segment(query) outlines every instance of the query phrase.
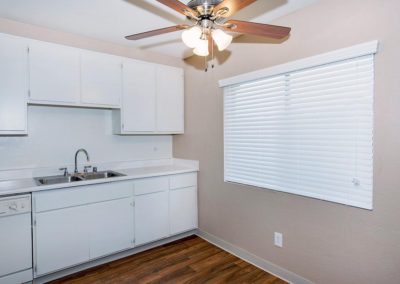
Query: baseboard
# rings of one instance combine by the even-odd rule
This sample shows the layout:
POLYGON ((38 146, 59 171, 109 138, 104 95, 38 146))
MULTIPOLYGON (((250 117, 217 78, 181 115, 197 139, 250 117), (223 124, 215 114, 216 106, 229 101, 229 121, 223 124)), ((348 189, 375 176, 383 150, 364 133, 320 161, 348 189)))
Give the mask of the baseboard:
POLYGON ((285 269, 274 264, 251 253, 213 235, 201 230, 197 230, 197 235, 207 241, 230 253, 259 268, 286 281, 290 283, 299 284, 312 284, 313 282, 285 269))

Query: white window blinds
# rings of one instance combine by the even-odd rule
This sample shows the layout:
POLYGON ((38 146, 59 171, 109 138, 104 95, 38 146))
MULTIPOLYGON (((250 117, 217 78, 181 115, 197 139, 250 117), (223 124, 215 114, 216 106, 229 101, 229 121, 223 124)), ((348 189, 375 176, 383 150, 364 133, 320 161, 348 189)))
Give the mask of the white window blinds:
POLYGON ((374 55, 370 54, 294 71, 234 84, 224 88, 224 130, 225 176, 226 181, 250 185, 326 200, 368 209, 372 209, 373 169, 373 107, 374 55))

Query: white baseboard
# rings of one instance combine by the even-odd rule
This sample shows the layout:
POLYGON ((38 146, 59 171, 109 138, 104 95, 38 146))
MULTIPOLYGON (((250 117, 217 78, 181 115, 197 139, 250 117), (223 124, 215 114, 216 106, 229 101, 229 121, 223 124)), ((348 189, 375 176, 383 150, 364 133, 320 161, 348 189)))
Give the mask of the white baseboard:
POLYGON ((265 271, 286 281, 290 283, 299 284, 312 284, 313 282, 298 275, 274 264, 251 253, 245 250, 223 240, 213 235, 201 230, 197 230, 197 235, 207 241, 251 264, 265 271))

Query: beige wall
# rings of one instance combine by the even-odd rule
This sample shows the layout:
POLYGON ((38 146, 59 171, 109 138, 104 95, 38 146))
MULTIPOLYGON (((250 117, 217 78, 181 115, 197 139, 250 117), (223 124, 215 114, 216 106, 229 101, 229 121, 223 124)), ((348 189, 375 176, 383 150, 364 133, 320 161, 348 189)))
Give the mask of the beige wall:
POLYGON ((186 87, 186 131, 184 135, 174 137, 174 157, 200 159, 199 191, 200 217, 200 228, 205 231, 317 283, 400 283, 400 67, 400 0, 320 0, 318 3, 283 18, 274 23, 293 27, 291 39, 282 44, 271 44, 257 43, 257 37, 243 37, 230 47, 231 53, 222 53, 221 61, 214 70, 207 73, 199 69, 202 61, 194 57, 187 60, 186 87), (374 147, 374 211, 369 211, 303 197, 246 186, 223 183, 223 152, 222 91, 216 85, 220 79, 376 39, 380 40, 380 50, 376 57, 375 128, 374 147), (284 248, 273 247, 273 231, 283 232, 284 238, 284 248))
POLYGON ((129 46, 124 46, 78 35, 60 31, 23 23, 10 20, 4 18, 0 18, 0 33, 6 33, 29 38, 62 44, 75 47, 122 56, 129 57, 141 60, 179 67, 183 67, 182 59, 143 50, 129 46))

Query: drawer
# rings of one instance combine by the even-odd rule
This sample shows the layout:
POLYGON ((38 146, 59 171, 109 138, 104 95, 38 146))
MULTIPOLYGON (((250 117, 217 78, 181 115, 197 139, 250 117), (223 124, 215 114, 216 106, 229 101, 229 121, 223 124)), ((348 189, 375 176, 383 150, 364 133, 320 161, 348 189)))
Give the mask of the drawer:
POLYGON ((46 191, 41 192, 33 193, 33 212, 39 212, 57 209, 76 206, 90 203, 90 194, 86 187, 74 187, 70 188, 62 189, 57 189, 46 191))
POLYGON ((197 173, 195 172, 191 173, 180 174, 171 176, 170 177, 170 189, 184 188, 185 187, 197 186, 197 173))
POLYGON ((140 195, 157 192, 166 191, 169 189, 169 181, 168 177, 158 177, 154 178, 149 178, 137 180, 134 183, 134 189, 135 195, 140 195))
POLYGON ((64 208, 105 201, 123 198, 133 196, 133 182, 113 182, 111 183, 99 184, 93 185, 74 187, 63 189, 57 189, 46 191, 33 193, 34 205, 34 212, 40 212, 64 208))
POLYGON ((128 182, 114 182, 96 185, 94 186, 89 186, 93 189, 88 188, 91 192, 91 203, 95 203, 105 201, 131 197, 133 196, 133 190, 134 186, 132 181, 128 182))

